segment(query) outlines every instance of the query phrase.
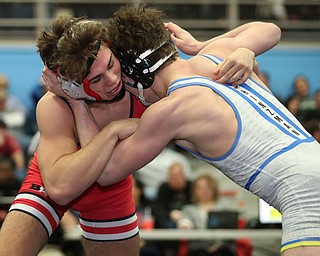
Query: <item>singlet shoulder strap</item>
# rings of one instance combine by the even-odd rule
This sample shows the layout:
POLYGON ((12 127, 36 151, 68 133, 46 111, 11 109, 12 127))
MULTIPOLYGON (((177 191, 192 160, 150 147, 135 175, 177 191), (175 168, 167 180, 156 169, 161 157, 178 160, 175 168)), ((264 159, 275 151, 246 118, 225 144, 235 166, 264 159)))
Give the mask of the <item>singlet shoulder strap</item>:
POLYGON ((222 59, 216 56, 215 56, 208 54, 202 54, 199 56, 203 56, 213 61, 214 63, 218 64, 222 62, 222 59))

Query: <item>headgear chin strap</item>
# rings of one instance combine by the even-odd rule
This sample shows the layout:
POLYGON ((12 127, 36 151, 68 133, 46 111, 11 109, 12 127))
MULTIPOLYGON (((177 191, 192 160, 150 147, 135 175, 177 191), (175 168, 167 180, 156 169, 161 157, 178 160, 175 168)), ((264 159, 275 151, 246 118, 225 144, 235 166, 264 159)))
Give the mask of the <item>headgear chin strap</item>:
POLYGON ((132 83, 136 83, 133 80, 128 77, 123 73, 122 74, 122 79, 123 83, 131 87, 137 88, 139 93, 138 97, 142 104, 146 106, 149 106, 153 103, 148 103, 145 99, 144 95, 143 90, 144 89, 142 85, 138 81, 135 85, 132 83))
POLYGON ((155 71, 173 55, 175 51, 173 51, 166 56, 162 58, 155 63, 151 63, 151 62, 147 57, 152 53, 161 48, 165 44, 170 42, 166 41, 154 49, 149 49, 141 54, 134 50, 119 51, 120 55, 119 60, 121 65, 122 75, 123 82, 127 85, 131 87, 136 88, 142 87, 142 89, 150 88, 154 81, 155 71))

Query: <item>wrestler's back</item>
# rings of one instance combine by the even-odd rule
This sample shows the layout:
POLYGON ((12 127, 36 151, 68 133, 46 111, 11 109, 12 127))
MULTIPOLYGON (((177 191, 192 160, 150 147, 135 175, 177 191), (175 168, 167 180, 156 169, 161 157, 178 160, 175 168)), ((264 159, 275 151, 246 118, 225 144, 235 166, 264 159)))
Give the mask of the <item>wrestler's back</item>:
MULTIPOLYGON (((314 144, 320 155, 320 148, 311 136, 293 116, 270 92, 253 80, 249 79, 246 84, 239 86, 222 85, 208 79, 199 77, 192 77, 178 80, 171 84, 169 91, 169 95, 177 89, 181 90, 182 88, 200 86, 210 88, 216 93, 210 96, 212 101, 216 101, 218 95, 224 99, 224 103, 220 103, 220 108, 233 108, 233 120, 229 121, 230 115, 225 115, 225 110, 221 111, 223 113, 215 119, 217 123, 212 122, 211 127, 217 126, 222 127, 222 132, 214 135, 208 133, 204 133, 204 137, 212 144, 216 144, 221 145, 225 140, 224 135, 230 136, 230 127, 234 126, 232 122, 236 121, 237 130, 234 136, 232 136, 232 143, 223 155, 216 157, 212 157, 202 153, 206 151, 206 149, 191 148, 187 143, 179 143, 184 147, 194 152, 194 154, 216 166, 237 183, 243 187, 249 188, 251 183, 263 168, 280 155, 283 157, 289 155, 283 153, 301 143, 314 144)), ((213 105, 205 99, 201 103, 204 114, 198 116, 200 119, 202 115, 213 116, 212 112, 219 112, 216 107, 208 108, 213 105)), ((314 151, 314 146, 310 146, 310 151, 314 151)), ((202 134, 200 126, 198 134, 202 134)), ((306 156, 299 156, 304 160, 306 156)), ((283 165, 287 164, 287 161, 283 161, 283 165)))

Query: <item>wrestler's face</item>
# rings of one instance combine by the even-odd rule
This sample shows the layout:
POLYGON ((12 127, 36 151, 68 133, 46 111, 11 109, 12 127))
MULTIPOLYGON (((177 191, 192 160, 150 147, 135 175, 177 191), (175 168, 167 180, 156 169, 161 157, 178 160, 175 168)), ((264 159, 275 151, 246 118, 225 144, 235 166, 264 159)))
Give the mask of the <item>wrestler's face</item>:
POLYGON ((101 46, 97 56, 97 59, 94 61, 89 74, 87 77, 90 83, 90 88, 95 92, 101 96, 102 100, 112 100, 116 96, 117 96, 120 91, 122 87, 121 72, 120 64, 117 58, 113 54, 110 49, 105 46, 101 46))

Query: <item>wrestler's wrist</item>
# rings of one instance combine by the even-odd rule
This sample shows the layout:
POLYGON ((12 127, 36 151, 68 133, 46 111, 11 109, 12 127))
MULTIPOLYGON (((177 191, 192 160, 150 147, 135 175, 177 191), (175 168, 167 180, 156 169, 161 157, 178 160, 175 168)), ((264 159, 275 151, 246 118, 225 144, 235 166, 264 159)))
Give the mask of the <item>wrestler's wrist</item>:
POLYGON ((254 61, 255 59, 256 55, 255 57, 255 52, 247 48, 237 48, 238 51, 245 51, 254 61))

